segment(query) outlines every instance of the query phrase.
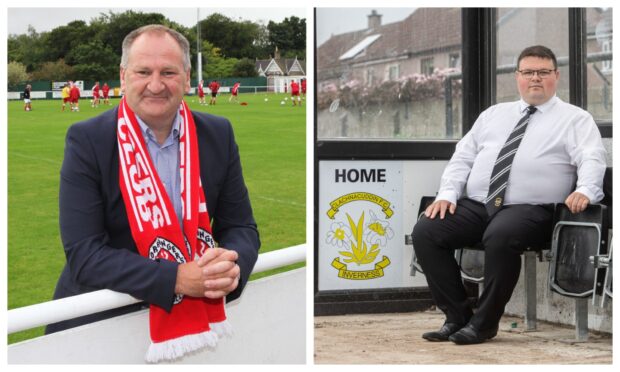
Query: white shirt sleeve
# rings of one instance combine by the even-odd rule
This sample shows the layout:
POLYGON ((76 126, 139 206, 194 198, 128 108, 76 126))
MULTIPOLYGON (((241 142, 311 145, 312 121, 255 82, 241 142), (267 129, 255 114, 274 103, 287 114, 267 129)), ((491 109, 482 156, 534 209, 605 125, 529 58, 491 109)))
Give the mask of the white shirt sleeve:
POLYGON ((582 193, 589 198, 591 203, 599 202, 604 197, 603 188, 603 180, 606 167, 606 161, 605 157, 606 151, 603 145, 599 131, 591 115, 585 112, 573 124, 567 140, 567 152, 569 153, 572 165, 577 166, 577 181, 575 191, 582 193))
POLYGON ((439 190, 435 200, 445 200, 455 204, 462 197, 471 170, 475 159, 478 153, 478 148, 476 139, 476 135, 481 125, 483 114, 476 121, 470 131, 457 143, 455 151, 444 171, 441 178, 439 190))

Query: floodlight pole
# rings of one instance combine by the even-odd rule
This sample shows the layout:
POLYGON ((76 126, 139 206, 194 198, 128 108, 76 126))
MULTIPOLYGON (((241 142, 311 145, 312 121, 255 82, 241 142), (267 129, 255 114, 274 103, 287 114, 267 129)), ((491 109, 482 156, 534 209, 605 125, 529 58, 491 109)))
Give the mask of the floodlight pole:
POLYGON ((202 79, 202 58, 201 47, 200 34, 201 30, 200 23, 200 12, 198 7, 197 10, 197 26, 196 24, 197 32, 197 61, 196 65, 197 71, 197 84, 199 84, 202 79))

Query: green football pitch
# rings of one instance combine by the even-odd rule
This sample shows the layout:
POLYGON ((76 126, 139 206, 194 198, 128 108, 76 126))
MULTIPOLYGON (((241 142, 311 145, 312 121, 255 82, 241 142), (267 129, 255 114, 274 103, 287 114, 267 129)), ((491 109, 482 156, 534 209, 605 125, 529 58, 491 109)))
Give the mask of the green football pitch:
MULTIPOLYGON (((65 263, 65 257, 59 234, 58 213, 59 173, 63 158, 65 133, 71 124, 93 117, 117 105, 119 100, 111 100, 112 105, 92 108, 88 99, 81 99, 79 112, 61 112, 61 100, 33 100, 31 112, 25 112, 21 101, 8 101, 8 309, 15 308, 51 300, 57 279, 65 263)), ((239 95, 239 101, 248 105, 228 103, 229 95, 222 95, 215 106, 200 106, 195 96, 185 97, 192 110, 207 112, 228 118, 232 123, 239 148, 245 180, 248 188, 262 243, 261 253, 304 243, 306 228, 306 160, 305 155, 306 107, 292 107, 290 99, 285 100, 286 96, 269 93, 249 93, 239 95)), ((10 335, 7 340, 11 343, 43 335, 43 327, 10 335)), ((297 264, 255 276, 251 279, 302 266, 297 264)))

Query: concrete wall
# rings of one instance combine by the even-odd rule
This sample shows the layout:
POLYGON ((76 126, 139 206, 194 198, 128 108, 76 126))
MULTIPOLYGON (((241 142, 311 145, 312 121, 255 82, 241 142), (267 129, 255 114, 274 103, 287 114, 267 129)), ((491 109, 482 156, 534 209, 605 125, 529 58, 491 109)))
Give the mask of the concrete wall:
MULTIPOLYGON (((206 350, 189 355, 175 362, 185 364, 303 364, 306 360, 306 322, 305 285, 306 269, 303 268, 249 282, 241 298, 227 305, 227 315, 234 329, 234 336, 222 339, 214 350, 206 350)), ((150 342, 148 326, 148 311, 145 310, 26 341, 8 346, 8 364, 144 364, 144 356, 150 342)))

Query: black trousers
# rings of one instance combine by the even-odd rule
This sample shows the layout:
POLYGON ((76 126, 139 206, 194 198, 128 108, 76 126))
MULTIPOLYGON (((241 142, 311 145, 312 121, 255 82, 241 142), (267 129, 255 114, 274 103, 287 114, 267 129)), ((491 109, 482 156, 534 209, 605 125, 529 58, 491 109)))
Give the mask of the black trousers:
POLYGON ((489 220, 484 204, 468 199, 462 199, 457 202, 457 207, 453 216, 448 212, 443 220, 437 215, 433 220, 423 216, 416 224, 413 231, 413 243, 416 255, 423 270, 434 300, 438 308, 445 313, 447 322, 465 324, 469 322, 479 330, 487 330, 497 326, 519 278, 521 263, 521 255, 527 247, 543 244, 550 240, 553 209, 551 205, 506 205, 489 220), (453 250, 482 242, 485 254, 484 289, 478 303, 478 310, 473 315, 462 281, 459 268, 453 250))

